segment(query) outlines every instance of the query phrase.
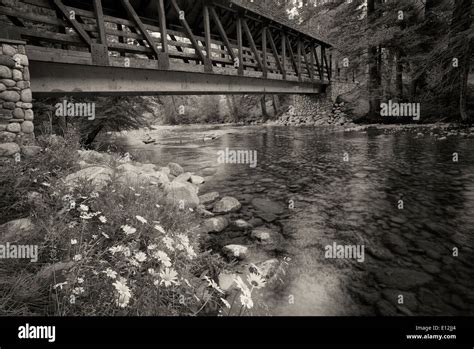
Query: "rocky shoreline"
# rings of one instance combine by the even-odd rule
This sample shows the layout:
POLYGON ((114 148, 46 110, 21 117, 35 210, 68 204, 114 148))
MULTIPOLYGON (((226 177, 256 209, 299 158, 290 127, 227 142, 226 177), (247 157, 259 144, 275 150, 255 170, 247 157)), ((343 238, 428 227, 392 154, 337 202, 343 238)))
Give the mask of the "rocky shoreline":
POLYGON ((246 276, 250 272, 256 272, 270 281, 278 276, 284 263, 281 254, 281 247, 285 239, 276 226, 272 224, 280 217, 284 217, 286 209, 283 205, 273 201, 261 198, 255 198, 250 201, 256 212, 256 216, 246 221, 247 214, 240 212, 242 205, 236 198, 229 196, 222 196, 217 192, 200 193, 200 186, 205 183, 205 178, 190 172, 186 172, 178 163, 170 163, 165 167, 158 168, 156 165, 127 162, 117 167, 117 173, 113 174, 112 170, 103 164, 111 161, 110 155, 91 151, 80 151, 80 163, 82 169, 66 178, 65 182, 70 185, 85 179, 91 182, 97 190, 102 189, 114 176, 124 183, 140 183, 144 185, 159 185, 163 190, 168 203, 177 207, 181 210, 188 210, 196 213, 199 217, 199 221, 194 232, 202 237, 202 243, 205 250, 211 249, 219 253, 230 262, 237 262, 232 269, 220 274, 218 282, 221 289, 227 292, 233 291, 236 287, 233 280, 236 275, 246 276))

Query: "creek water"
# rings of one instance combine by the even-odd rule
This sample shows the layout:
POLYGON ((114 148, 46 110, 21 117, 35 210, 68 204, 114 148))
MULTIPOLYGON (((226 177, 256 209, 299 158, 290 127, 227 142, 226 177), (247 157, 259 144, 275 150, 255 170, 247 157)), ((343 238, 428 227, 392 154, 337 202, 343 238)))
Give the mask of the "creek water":
MULTIPOLYGON (((126 149, 144 160, 164 167, 170 162, 179 163, 188 171, 204 176, 207 182, 201 187, 201 193, 214 191, 237 198, 242 204, 242 210, 232 218, 253 219, 257 213, 251 203, 254 198, 263 198, 278 202, 288 208, 278 219, 265 222, 265 226, 279 230, 285 238, 284 244, 276 251, 266 252, 261 258, 289 256, 291 260, 281 281, 258 294, 265 305, 254 310, 259 315, 474 315, 474 138, 453 136, 441 141, 438 137, 407 131, 385 132, 379 131, 339 132, 329 129, 254 126, 248 127, 218 126, 180 126, 149 131, 150 137, 156 139, 157 143, 145 145, 140 138, 129 135, 126 139, 126 149), (335 243, 342 245, 364 245, 365 260, 325 258, 325 246, 335 243), (257 151, 257 166, 218 163, 218 152, 227 149, 257 151)), ((228 235, 229 242, 248 242, 248 236, 228 235)))

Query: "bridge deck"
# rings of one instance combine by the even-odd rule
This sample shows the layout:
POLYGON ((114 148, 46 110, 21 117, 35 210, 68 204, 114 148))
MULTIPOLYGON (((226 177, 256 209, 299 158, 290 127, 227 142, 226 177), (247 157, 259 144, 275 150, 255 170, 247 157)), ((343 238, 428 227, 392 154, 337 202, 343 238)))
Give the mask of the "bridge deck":
POLYGON ((0 0, 0 31, 11 39, 20 39, 27 42, 27 53, 31 62, 32 91, 37 95, 72 94, 116 94, 279 93, 320 93, 331 79, 331 59, 329 55, 329 45, 305 33, 299 32, 287 25, 250 10, 234 1, 137 0, 23 0, 14 8, 6 5, 7 1, 0 0))

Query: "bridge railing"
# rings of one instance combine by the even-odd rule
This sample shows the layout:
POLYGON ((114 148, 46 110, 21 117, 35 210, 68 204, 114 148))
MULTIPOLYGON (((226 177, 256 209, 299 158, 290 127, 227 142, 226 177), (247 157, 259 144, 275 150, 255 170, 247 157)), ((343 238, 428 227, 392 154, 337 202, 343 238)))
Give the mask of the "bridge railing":
POLYGON ((67 6, 60 0, 24 0, 19 7, 11 8, 0 1, 0 27, 6 28, 27 42, 27 50, 31 60, 48 61, 72 64, 83 64, 152 69, 177 70, 258 77, 270 79, 289 80, 309 82, 328 82, 331 78, 331 60, 327 47, 304 36, 297 36, 255 21, 244 13, 225 13, 230 10, 221 6, 205 5, 202 12, 202 19, 205 23, 202 35, 194 34, 186 19, 186 14, 178 6, 176 0, 156 0, 160 10, 159 25, 152 24, 152 19, 139 16, 128 0, 118 1, 128 14, 127 18, 109 14, 102 7, 101 0, 92 0, 90 9, 67 6), (234 18, 237 38, 229 38, 220 19, 223 15, 234 18), (174 25, 172 30, 166 23, 167 10, 176 12, 180 17, 180 26, 174 25), (211 19, 215 26, 210 25, 211 19))

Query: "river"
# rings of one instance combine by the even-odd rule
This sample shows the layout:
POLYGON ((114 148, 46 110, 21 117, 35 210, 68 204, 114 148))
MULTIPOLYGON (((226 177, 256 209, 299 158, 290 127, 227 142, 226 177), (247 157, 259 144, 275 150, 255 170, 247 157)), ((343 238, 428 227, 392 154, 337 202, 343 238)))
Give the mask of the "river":
MULTIPOLYGON (((258 315, 474 315, 474 138, 454 135, 444 138, 417 130, 376 130, 345 132, 322 128, 254 126, 245 127, 223 126, 181 126, 158 128, 147 133, 158 142, 146 145, 132 133, 126 137, 126 149, 143 161, 165 166, 170 162, 179 163, 188 171, 204 176, 207 180, 200 193, 214 191, 237 198, 244 206, 234 218, 252 219, 256 215, 251 203, 253 198, 265 198, 282 204, 288 210, 276 220, 264 224, 269 227, 280 230, 286 241, 277 251, 271 251, 269 257, 291 257, 284 280, 259 294, 264 305, 253 310, 258 315), (257 166, 218 163, 218 152, 226 149, 257 150, 257 166), (365 246, 364 262, 353 259, 325 259, 325 247, 332 244, 365 246)), ((233 242, 246 242, 248 237, 235 235, 228 237, 233 242)))

